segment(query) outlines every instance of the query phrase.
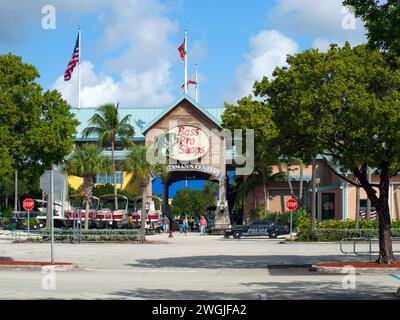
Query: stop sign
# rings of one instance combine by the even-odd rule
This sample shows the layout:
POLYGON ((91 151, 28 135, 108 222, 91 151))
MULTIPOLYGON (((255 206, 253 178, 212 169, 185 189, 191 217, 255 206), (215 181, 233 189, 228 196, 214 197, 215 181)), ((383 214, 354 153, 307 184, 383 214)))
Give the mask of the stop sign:
POLYGON ((23 206, 24 210, 27 210, 28 211, 33 209, 34 207, 34 200, 29 198, 23 201, 23 206))
POLYGON ((290 199, 286 201, 286 208, 290 211, 294 211, 298 209, 298 204, 297 200, 293 199, 290 199))

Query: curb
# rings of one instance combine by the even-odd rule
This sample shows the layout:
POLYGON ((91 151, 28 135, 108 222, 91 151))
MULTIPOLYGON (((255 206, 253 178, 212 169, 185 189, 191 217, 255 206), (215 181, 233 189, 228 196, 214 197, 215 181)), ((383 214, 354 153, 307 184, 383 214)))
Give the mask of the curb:
MULTIPOLYGON (((400 268, 354 268, 355 272, 358 274, 381 274, 400 273, 400 268)), ((327 273, 331 274, 333 273, 337 274, 339 273, 343 273, 343 267, 328 267, 324 266, 312 265, 311 270, 316 272, 323 273, 327 273)), ((351 263, 349 263, 349 266, 351 266, 351 263)))
POLYGON ((44 266, 24 265, 0 265, 0 271, 40 271, 40 272, 45 268, 53 267, 55 271, 70 271, 78 269, 78 265, 76 264, 72 264, 70 265, 48 265, 44 266))

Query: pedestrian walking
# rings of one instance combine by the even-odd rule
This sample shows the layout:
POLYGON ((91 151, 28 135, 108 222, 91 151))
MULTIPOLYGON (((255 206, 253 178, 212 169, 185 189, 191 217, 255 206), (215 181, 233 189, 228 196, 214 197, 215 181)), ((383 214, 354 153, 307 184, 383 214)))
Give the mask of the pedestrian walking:
POLYGON ((186 215, 183 221, 183 231, 186 236, 187 234, 188 228, 189 228, 187 216, 186 215))
POLYGON ((200 236, 204 236, 205 235, 205 231, 207 226, 207 221, 204 216, 202 216, 199 223, 200 231, 200 236))
POLYGON ((168 233, 169 232, 170 222, 168 217, 167 216, 166 214, 163 218, 163 227, 164 233, 168 233))

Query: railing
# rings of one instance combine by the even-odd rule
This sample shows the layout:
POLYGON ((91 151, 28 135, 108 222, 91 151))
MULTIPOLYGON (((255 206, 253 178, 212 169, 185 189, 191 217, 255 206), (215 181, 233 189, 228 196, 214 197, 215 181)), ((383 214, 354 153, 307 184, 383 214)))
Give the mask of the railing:
MULTIPOLYGON (((343 254, 348 255, 365 256, 369 256, 369 260, 371 261, 372 260, 372 256, 373 254, 377 255, 379 254, 379 250, 373 250, 372 246, 373 242, 379 244, 379 239, 377 238, 373 238, 367 237, 363 238, 359 237, 361 238, 345 238, 341 239, 340 244, 340 250, 343 254), (345 242, 350 242, 352 245, 352 251, 345 251, 343 247, 345 242), (360 251, 357 245, 361 245, 362 244, 367 244, 368 246, 368 250, 366 251, 360 251)), ((399 243, 400 245, 400 237, 392 237, 392 244, 395 244, 399 243)), ((395 248, 393 248, 393 253, 399 253, 400 255, 400 247, 399 250, 395 250, 395 248)))
MULTIPOLYGON (((127 230, 109 230, 105 229, 99 230, 95 229, 91 230, 85 230, 77 228, 76 229, 58 230, 54 230, 54 240, 57 241, 73 243, 79 243, 83 241, 87 242, 116 241, 140 241, 140 231, 135 229, 127 230)), ((51 240, 51 233, 49 229, 44 229, 36 231, 31 231, 29 234, 25 231, 17 230, 10 233, 11 240, 16 241, 31 240, 41 242, 46 242, 51 240)))

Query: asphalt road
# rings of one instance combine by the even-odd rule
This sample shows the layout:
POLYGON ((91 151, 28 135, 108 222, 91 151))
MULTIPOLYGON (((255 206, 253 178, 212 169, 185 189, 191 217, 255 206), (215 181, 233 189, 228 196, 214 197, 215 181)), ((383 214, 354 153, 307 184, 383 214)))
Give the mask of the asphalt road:
MULTIPOLYGON (((345 257, 340 253, 338 244, 314 244, 291 243, 281 244, 279 240, 255 239, 227 240, 217 236, 200 237, 196 233, 186 236, 175 234, 174 239, 168 239, 167 235, 149 236, 148 240, 162 240, 167 243, 145 244, 56 244, 55 251, 56 261, 77 263, 80 269, 71 271, 57 271, 52 279, 49 274, 38 271, 0 271, 0 299, 182 299, 244 299, 258 299, 261 294, 271 300, 280 299, 398 299, 395 294, 400 284, 400 275, 378 274, 369 274, 355 275, 355 289, 343 287, 343 280, 346 274, 325 275, 309 271, 309 266, 314 263, 326 261, 359 260, 349 256, 345 257)), ((50 256, 50 244, 14 244, 3 235, 0 239, 0 259, 48 261, 50 256)))

